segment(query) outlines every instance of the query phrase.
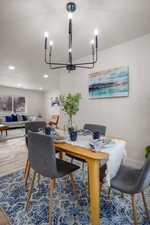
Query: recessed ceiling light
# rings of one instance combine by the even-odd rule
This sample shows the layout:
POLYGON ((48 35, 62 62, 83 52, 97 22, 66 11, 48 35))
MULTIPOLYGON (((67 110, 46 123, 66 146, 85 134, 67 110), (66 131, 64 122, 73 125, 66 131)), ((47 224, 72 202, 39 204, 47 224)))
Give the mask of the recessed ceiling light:
POLYGON ((43 75, 44 78, 48 78, 48 75, 46 74, 43 75))
POLYGON ((17 84, 17 87, 21 87, 22 85, 21 84, 17 84))
POLYGON ((38 89, 43 90, 43 88, 41 87, 38 89))
POLYGON ((15 70, 15 66, 11 65, 8 66, 9 70, 15 70))

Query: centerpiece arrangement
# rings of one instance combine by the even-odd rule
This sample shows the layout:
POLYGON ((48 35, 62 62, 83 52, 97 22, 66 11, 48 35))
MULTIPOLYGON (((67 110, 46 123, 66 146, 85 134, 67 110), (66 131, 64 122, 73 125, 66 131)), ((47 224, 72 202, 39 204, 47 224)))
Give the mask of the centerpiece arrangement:
POLYGON ((77 137, 77 132, 73 124, 73 116, 76 115, 76 114, 79 110, 79 102, 81 98, 81 94, 80 93, 72 94, 71 95, 70 93, 66 96, 61 95, 60 97, 60 101, 62 109, 67 115, 68 117, 68 123, 67 125, 69 134, 72 141, 75 141, 77 137))

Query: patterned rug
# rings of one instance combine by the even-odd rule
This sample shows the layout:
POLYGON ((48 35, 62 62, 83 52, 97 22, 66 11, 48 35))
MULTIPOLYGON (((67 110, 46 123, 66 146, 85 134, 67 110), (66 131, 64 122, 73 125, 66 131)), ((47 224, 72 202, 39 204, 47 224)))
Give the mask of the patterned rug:
MULTIPOLYGON (((27 190, 24 185, 23 171, 21 170, 16 172, 0 178, 0 206, 4 209, 6 213, 9 218, 12 225, 48 225, 48 187, 49 179, 41 177, 40 184, 36 183, 27 213, 24 209, 25 195, 26 197, 27 190)), ((72 187, 67 177, 58 180, 56 186, 56 191, 53 195, 53 225, 91 225, 89 216, 90 214, 88 192, 87 187, 86 176, 83 180, 82 171, 78 170, 74 176, 78 191, 80 195, 80 200, 76 201, 73 193, 72 192, 72 187)), ((129 196, 126 194, 124 199, 120 198, 120 193, 114 191, 111 194, 110 198, 108 198, 108 188, 109 187, 105 186, 102 191, 101 196, 101 225, 129 225, 133 224, 131 212, 131 204, 129 196)), ((150 225, 150 221, 146 220, 143 216, 143 204, 140 195, 137 195, 137 208, 139 220, 139 225, 150 225)), ((150 190, 146 190, 146 199, 150 207, 150 190)))

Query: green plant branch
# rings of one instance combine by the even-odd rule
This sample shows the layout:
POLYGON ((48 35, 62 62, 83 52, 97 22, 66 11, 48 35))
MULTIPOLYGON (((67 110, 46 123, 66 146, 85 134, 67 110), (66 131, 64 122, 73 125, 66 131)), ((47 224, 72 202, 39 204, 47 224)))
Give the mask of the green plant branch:
POLYGON ((73 125, 72 121, 72 117, 79 111, 79 102, 81 98, 81 94, 80 93, 72 94, 69 93, 67 96, 63 96, 63 95, 60 96, 60 100, 61 106, 63 111, 66 112, 69 117, 69 125, 71 126, 73 125))
POLYGON ((145 149, 145 158, 148 158, 148 156, 150 153, 150 146, 147 146, 145 149))

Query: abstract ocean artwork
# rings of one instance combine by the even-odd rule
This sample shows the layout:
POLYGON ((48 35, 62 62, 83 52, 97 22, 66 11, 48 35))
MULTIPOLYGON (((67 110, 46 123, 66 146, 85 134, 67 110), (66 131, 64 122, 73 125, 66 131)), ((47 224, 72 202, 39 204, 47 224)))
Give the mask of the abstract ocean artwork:
POLYGON ((120 68, 116 68, 99 72, 95 73, 89 75, 88 86, 89 92, 89 96, 91 99, 100 98, 120 97, 125 97, 129 95, 129 67, 118 67, 120 68))

